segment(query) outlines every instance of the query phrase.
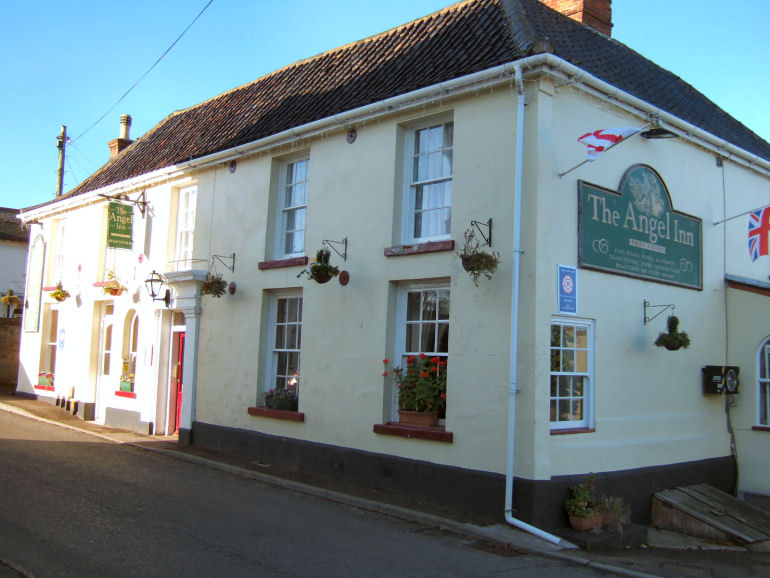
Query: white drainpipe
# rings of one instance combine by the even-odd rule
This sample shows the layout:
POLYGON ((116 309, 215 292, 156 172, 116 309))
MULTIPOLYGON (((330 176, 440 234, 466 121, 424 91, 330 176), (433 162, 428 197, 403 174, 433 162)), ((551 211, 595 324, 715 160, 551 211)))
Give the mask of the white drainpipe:
POLYGON ((508 440, 505 499, 505 519, 507 523, 559 546, 575 548, 575 546, 557 537, 513 517, 512 513, 513 497, 516 396, 517 392, 517 370, 519 287, 519 280, 521 245, 521 220, 524 124, 524 88, 520 66, 514 65, 515 81, 518 93, 517 108, 514 207, 514 237, 511 308, 511 333, 509 399, 508 440))

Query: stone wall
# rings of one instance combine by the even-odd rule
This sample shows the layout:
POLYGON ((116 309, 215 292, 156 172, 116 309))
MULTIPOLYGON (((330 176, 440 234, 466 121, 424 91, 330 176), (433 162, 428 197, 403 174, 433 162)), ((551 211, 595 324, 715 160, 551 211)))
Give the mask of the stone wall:
POLYGON ((0 384, 16 384, 19 370, 19 350, 21 326, 21 317, 14 318, 0 318, 0 384))

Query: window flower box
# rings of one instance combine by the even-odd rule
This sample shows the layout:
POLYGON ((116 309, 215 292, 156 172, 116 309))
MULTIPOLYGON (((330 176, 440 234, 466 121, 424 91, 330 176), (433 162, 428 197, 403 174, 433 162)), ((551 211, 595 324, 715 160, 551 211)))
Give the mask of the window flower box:
POLYGON ((129 374, 125 373, 120 376, 119 389, 120 391, 129 392, 134 392, 134 374, 129 374))

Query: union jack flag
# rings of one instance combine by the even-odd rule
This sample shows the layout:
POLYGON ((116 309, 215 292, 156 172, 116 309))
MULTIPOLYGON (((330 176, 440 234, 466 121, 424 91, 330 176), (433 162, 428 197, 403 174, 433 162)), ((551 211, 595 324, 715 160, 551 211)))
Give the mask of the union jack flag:
POLYGON ((751 212, 748 227, 748 249, 753 262, 760 256, 764 256, 768 255, 770 236, 770 206, 751 212))

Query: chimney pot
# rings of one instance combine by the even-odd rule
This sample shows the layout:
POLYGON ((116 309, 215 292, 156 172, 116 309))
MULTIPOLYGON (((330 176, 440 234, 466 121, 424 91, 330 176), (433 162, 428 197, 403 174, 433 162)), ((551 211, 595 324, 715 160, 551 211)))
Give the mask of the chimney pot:
POLYGON ((120 134, 119 138, 124 139, 129 139, 130 130, 132 122, 132 117, 127 114, 123 114, 120 119, 120 134))
POLYGON ((121 115, 120 124, 120 134, 119 138, 111 140, 108 145, 110 152, 110 159, 115 157, 133 143, 129 136, 132 122, 132 117, 127 114, 121 115))

